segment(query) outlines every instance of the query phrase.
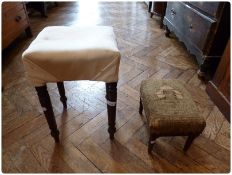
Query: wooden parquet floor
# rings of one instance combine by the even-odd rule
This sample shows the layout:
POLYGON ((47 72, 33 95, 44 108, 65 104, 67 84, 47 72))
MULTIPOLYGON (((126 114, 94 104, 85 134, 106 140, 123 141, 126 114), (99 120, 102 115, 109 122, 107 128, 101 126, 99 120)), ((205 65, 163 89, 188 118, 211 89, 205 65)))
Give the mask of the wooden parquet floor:
POLYGON ((230 171, 230 126, 218 109, 209 98, 205 91, 205 84, 198 79, 196 74, 197 66, 195 59, 189 55, 185 48, 177 39, 165 37, 164 30, 160 29, 157 17, 149 18, 146 5, 142 2, 83 2, 60 2, 58 7, 48 9, 48 18, 42 18, 35 13, 30 18, 34 37, 29 39, 23 35, 10 47, 3 54, 2 82, 4 87, 2 94, 2 172, 20 173, 51 172, 68 173, 72 172, 79 173, 101 172, 122 173, 180 172, 184 173, 191 172, 210 172, 225 173, 230 171), (56 145, 51 137, 34 89, 27 81, 21 58, 22 53, 36 36, 44 27, 50 25, 109 25, 113 26, 116 34, 119 48, 122 54, 118 87, 118 98, 115 141, 110 142, 107 130, 107 120, 105 94, 105 86, 103 82, 91 82, 87 81, 65 82, 66 93, 68 97, 68 110, 64 112, 60 101, 56 84, 49 84, 49 91, 61 135, 61 143, 56 145), (149 77, 156 79, 160 78, 179 79, 186 82, 186 86, 192 95, 201 113, 207 121, 207 126, 202 135, 196 139, 194 143, 187 153, 182 152, 185 137, 163 138, 156 139, 152 157, 147 154, 147 144, 148 138, 145 117, 138 114, 140 81, 149 77))

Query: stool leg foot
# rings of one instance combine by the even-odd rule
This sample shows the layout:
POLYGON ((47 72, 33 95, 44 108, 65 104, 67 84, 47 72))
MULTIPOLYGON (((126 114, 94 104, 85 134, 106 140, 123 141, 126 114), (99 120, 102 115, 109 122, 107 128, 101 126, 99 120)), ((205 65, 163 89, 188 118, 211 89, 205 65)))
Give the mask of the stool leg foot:
POLYGON ((140 99, 140 104, 139 108, 139 112, 142 116, 143 109, 143 106, 141 98, 140 99))
POLYGON ((151 154, 152 152, 153 147, 154 143, 153 145, 149 140, 148 147, 148 153, 151 154))
POLYGON ((48 124, 51 131, 51 136, 54 138, 55 142, 59 142, 59 132, 57 128, 57 125, 55 119, 54 113, 52 107, 51 101, 47 90, 47 86, 45 85, 46 86, 35 87, 37 94, 39 98, 40 103, 43 109, 44 113, 45 116, 48 124))
POLYGON ((154 144, 155 140, 159 137, 157 136, 152 135, 152 136, 149 137, 148 146, 148 153, 151 154, 152 152, 152 151, 154 144))
POLYGON ((117 82, 113 82, 115 83, 106 83, 106 94, 107 106, 108 120, 108 124, 109 126, 108 131, 110 135, 110 139, 113 140, 114 138, 114 134, 116 131, 115 123, 116 115, 116 109, 117 93, 117 82))
POLYGON ((162 14, 160 22, 160 29, 164 28, 163 27, 163 22, 164 16, 162 14))
POLYGON ((150 18, 152 18, 154 14, 153 12, 150 12, 150 18))
POLYGON ((170 37, 170 33, 171 33, 167 26, 164 27, 166 28, 165 35, 166 37, 170 37))
POLYGON ((198 135, 189 135, 187 139, 184 147, 183 150, 184 151, 186 152, 189 148, 194 140, 198 135))
POLYGON ((64 108, 67 109, 67 97, 65 95, 65 90, 63 82, 57 82, 58 89, 60 96, 60 100, 63 104, 64 108))

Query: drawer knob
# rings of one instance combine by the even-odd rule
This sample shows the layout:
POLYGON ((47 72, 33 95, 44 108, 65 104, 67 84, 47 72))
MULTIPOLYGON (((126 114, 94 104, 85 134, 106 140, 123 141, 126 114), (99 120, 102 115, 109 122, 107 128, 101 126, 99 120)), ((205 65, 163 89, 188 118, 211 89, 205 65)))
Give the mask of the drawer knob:
POLYGON ((15 21, 18 22, 23 18, 20 16, 16 16, 15 21))
POLYGON ((173 15, 173 17, 176 13, 174 9, 172 7, 171 11, 171 15, 173 15))
POLYGON ((191 30, 193 29, 193 25, 191 23, 189 26, 190 31, 191 30))

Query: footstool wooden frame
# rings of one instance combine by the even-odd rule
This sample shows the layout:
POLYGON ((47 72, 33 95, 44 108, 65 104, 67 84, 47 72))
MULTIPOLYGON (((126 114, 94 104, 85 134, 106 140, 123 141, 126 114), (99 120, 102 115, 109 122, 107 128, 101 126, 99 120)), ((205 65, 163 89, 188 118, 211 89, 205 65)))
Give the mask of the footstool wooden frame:
MULTIPOLYGON (((186 151, 188 150, 195 138, 199 136, 202 132, 205 127, 206 124, 204 119, 203 118, 198 116, 199 121, 197 125, 198 128, 195 131, 194 129, 189 132, 181 131, 170 133, 162 132, 162 131, 157 133, 153 132, 151 132, 152 128, 149 122, 149 120, 147 120, 148 122, 149 137, 148 146, 148 153, 151 154, 155 140, 159 137, 168 136, 188 136, 188 137, 184 146, 183 150, 186 151)), ((157 82, 161 83, 159 82, 166 81, 165 86, 168 87, 169 83, 172 82, 177 83, 175 84, 180 84, 180 82, 176 80, 146 80, 142 82, 141 86, 140 93, 143 93, 144 89, 144 86, 150 82, 150 85, 154 85, 157 82)), ((142 96, 142 94, 140 94, 140 98, 139 113, 142 115, 144 108, 142 96)), ((149 95, 153 96, 152 95, 151 93, 150 95, 148 91, 144 93, 149 96, 149 95)), ((145 111, 145 115, 146 113, 150 114, 150 111, 145 111)), ((188 96, 189 94, 185 91, 184 93, 188 94, 186 95, 188 96)), ((147 115, 145 116, 149 119, 148 117, 152 117, 147 115)), ((181 97, 181 98, 185 98, 185 95, 181 97)), ((162 96, 163 94, 160 96, 163 98, 162 96)), ((154 117, 153 117, 154 119, 156 118, 154 117)), ((172 90, 171 87, 170 89, 172 90)), ((184 126, 184 121, 183 124, 184 126)), ((159 93, 158 95, 160 95, 159 93)), ((153 115, 155 115, 154 113, 153 115)), ((174 125, 173 127, 175 127, 174 125)), ((154 89, 155 91, 155 88, 154 89)))
POLYGON ((76 26, 51 26, 43 29, 23 54, 23 62, 30 81, 35 87, 41 105, 51 132, 51 136, 54 138, 55 142, 59 142, 59 134, 51 102, 47 88, 46 83, 57 83, 60 99, 65 110, 67 107, 67 99, 64 86, 63 81, 87 80, 94 81, 102 81, 106 83, 106 98, 107 102, 108 124, 109 124, 108 131, 111 139, 113 139, 116 131, 115 123, 116 115, 117 89, 118 74, 121 55, 117 47, 116 39, 112 27, 106 26, 74 27, 76 26))

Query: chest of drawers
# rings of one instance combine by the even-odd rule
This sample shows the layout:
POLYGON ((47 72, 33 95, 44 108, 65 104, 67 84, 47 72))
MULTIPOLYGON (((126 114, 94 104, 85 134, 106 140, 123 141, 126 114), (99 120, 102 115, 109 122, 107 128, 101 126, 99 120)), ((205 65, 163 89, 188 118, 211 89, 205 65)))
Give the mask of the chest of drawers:
POLYGON ((25 6, 23 2, 3 2, 2 5, 2 47, 3 49, 7 47, 13 41, 24 31, 25 31, 28 36, 32 36, 30 26, 25 6))
POLYGON ((168 37, 170 32, 174 32, 177 37, 183 42, 191 54, 195 55, 198 62, 200 66, 199 72, 199 76, 204 76, 208 73, 213 74, 219 61, 225 47, 228 39, 230 35, 230 4, 225 2, 168 2, 165 16, 164 20, 164 24, 167 28, 167 32, 166 34, 168 37))

